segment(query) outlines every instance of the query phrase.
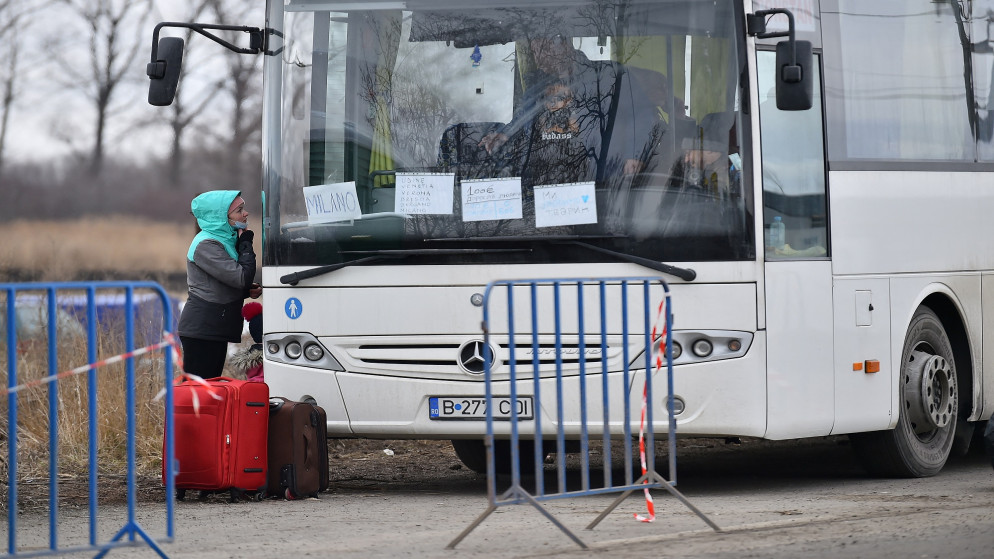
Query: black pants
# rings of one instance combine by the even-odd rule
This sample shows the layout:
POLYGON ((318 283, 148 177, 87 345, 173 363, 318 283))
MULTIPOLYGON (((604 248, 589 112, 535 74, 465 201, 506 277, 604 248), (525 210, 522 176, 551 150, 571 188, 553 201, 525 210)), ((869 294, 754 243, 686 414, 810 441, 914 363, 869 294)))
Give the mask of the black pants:
POLYGON ((183 351, 183 367, 185 372, 196 375, 206 379, 221 376, 226 359, 228 342, 185 337, 181 336, 180 339, 183 351))

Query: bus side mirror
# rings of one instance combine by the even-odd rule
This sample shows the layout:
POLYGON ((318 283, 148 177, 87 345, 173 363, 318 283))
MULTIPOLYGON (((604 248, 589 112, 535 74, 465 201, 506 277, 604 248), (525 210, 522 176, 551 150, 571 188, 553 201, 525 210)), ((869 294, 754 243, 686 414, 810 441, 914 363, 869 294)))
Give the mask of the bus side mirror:
POLYGON ((159 40, 157 48, 153 55, 155 61, 148 63, 146 72, 150 79, 148 102, 154 106, 168 106, 173 102, 181 72, 184 43, 183 38, 173 37, 165 37, 159 40))
POLYGON ((776 54, 776 104, 778 109, 786 111, 809 110, 813 105, 813 90, 812 67, 813 61, 811 41, 795 40, 797 41, 781 41, 777 43, 776 54))

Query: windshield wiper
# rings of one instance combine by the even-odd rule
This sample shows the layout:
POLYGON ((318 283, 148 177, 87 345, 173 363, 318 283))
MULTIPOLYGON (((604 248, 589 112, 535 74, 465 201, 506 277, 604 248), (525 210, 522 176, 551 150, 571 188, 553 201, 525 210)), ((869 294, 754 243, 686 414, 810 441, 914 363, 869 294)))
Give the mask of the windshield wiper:
POLYGON ((397 256, 372 256, 347 262, 323 266, 285 275, 280 278, 281 283, 287 285, 296 285, 299 281, 332 272, 347 267, 359 264, 387 259, 388 258, 397 258, 397 256))
POLYGON ((594 251, 613 256, 619 259, 633 263, 671 275, 687 281, 693 281, 696 277, 696 271, 689 268, 682 268, 640 257, 596 246, 585 242, 573 240, 561 241, 560 244, 570 244, 578 246, 594 251))
MULTIPOLYGON (((429 256, 526 252, 532 250, 527 248, 487 249, 460 248, 453 249, 376 250, 366 251, 343 251, 342 254, 371 254, 369 256, 351 261, 322 266, 285 275, 280 278, 281 283, 287 285, 296 285, 299 281, 333 272, 346 267, 389 259, 401 259, 413 256, 429 256)), ((529 239, 561 244, 571 244, 605 254, 692 282, 697 277, 694 269, 682 268, 640 257, 600 247, 568 237, 564 238, 551 236, 546 239, 529 239)), ((507 238, 497 239, 492 240, 507 240, 507 238)))
POLYGON ((452 255, 479 254, 516 252, 531 252, 526 248, 498 249, 478 249, 468 248, 466 249, 423 249, 399 250, 342 251, 342 254, 371 254, 369 256, 351 261, 322 266, 285 275, 280 278, 281 283, 287 285, 296 285, 299 281, 333 272, 343 268, 366 263, 389 259, 401 259, 413 256, 429 256, 452 255))
POLYGON ((603 240, 626 239, 626 235, 549 235, 545 236, 523 237, 518 238, 510 237, 474 237, 470 239, 453 239, 449 238, 427 239, 431 241, 463 241, 470 240, 474 242, 521 242, 526 243, 535 241, 554 244, 571 244, 608 255, 680 278, 686 281, 693 281, 696 277, 696 271, 688 268, 682 268, 652 260, 609 249, 603 248, 583 241, 588 240, 603 240))

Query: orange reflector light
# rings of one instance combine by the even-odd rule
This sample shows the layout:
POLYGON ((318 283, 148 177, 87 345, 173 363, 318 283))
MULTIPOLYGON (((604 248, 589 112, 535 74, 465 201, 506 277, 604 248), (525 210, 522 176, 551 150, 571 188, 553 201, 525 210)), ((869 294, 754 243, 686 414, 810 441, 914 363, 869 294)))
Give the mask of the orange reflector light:
POLYGON ((856 362, 854 363, 853 364, 853 371, 862 371, 863 369, 863 363, 861 362, 856 362))
POLYGON ((865 360, 865 373, 876 373, 880 371, 880 365, 878 360, 865 360))

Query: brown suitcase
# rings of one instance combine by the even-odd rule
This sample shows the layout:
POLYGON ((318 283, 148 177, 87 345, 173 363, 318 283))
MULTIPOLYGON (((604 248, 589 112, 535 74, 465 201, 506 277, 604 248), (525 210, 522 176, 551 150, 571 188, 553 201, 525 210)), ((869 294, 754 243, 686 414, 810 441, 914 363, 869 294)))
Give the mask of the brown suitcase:
POLYGON ((315 495, 328 488, 329 478, 326 413, 321 407, 307 403, 290 401, 284 398, 271 398, 269 413, 268 479, 267 488, 269 494, 294 499, 315 495))

